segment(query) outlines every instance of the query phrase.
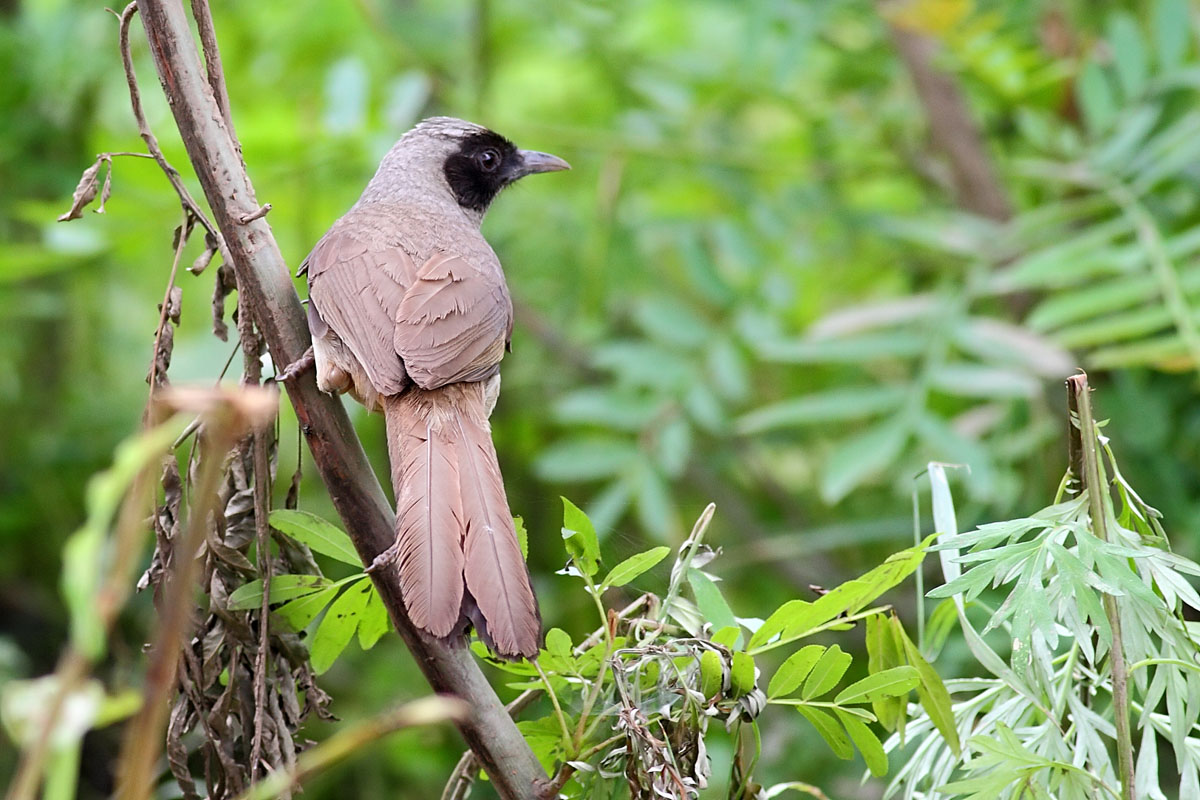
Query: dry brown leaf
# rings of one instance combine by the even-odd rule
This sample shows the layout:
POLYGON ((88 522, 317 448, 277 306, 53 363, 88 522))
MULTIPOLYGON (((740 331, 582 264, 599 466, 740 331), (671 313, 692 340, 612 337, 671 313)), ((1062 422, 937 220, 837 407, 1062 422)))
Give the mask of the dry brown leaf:
POLYGON ((69 210, 58 217, 58 221, 67 221, 81 218, 84 208, 91 203, 98 193, 98 172, 103 160, 98 160, 84 171, 73 194, 73 201, 69 210))

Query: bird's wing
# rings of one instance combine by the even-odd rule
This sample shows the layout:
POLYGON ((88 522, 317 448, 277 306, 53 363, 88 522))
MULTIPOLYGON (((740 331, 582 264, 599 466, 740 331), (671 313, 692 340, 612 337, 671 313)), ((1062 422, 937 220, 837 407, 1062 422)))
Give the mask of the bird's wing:
POLYGON ((351 232, 334 227, 313 249, 301 269, 308 271, 310 308, 345 344, 361 364, 374 387, 383 395, 398 394, 408 383, 404 364, 394 344, 397 313, 416 271, 413 260, 401 247, 364 240, 351 232))
POLYGON ((419 268, 397 311, 393 342, 395 350, 402 357, 409 376, 422 389, 432 389, 455 382, 484 380, 496 373, 511 331, 512 305, 498 265, 492 270, 483 269, 460 256, 438 252, 419 268))

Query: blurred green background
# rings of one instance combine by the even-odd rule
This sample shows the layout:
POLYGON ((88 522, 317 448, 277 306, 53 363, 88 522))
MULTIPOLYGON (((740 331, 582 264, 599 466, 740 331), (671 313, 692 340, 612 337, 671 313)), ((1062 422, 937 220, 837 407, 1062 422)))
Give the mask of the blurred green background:
MULTIPOLYGON (((857 0, 618 2, 213 0, 235 122, 251 176, 285 256, 293 266, 355 199, 389 145, 416 120, 437 113, 464 116, 573 163, 573 172, 525 181, 499 198, 483 227, 507 269, 518 317, 494 428, 512 507, 530 529, 532 567, 547 623, 583 635, 589 601, 559 578, 561 493, 592 514, 611 562, 651 543, 678 544, 707 501, 719 507, 709 538, 725 550, 715 566, 738 613, 753 617, 858 572, 912 541, 912 495, 928 460, 969 464, 958 476, 961 526, 1024 514, 1050 501, 1065 466, 1064 376, 1087 367, 1127 476, 1166 516, 1177 550, 1196 558, 1200 525, 1200 260, 1200 66, 1188 0, 1140 2, 918 0, 889 5, 857 0), (914 86, 930 79, 941 89, 923 98, 914 86)), ((98 4, 63 0, 0 0, 0 630, 0 681, 50 671, 66 630, 57 586, 62 541, 81 522, 85 482, 139 424, 153 336, 180 214, 173 194, 152 161, 117 159, 106 213, 57 224, 81 172, 99 151, 141 150, 116 47, 117 21, 98 4)), ((375 752, 311 783, 308 798, 390 791, 404 797, 434 797, 461 750, 449 729, 392 737, 375 752)), ((427 690, 398 640, 391 636, 366 656, 353 648, 322 681, 340 718, 353 719, 427 690)), ((837 762, 799 721, 774 708, 765 724, 764 778, 815 781, 834 797, 878 797, 878 784, 857 785, 862 765, 837 762)), ((184 308, 170 375, 174 383, 214 381, 234 348, 211 335, 212 270, 182 279, 184 308)), ((135 21, 134 50, 149 120, 170 159, 200 197, 135 21)), ((137 674, 150 603, 141 597, 127 615, 108 675, 137 674)), ((372 459, 383 469, 382 420, 351 409, 372 459)), ((290 475, 297 458, 295 423, 285 407, 280 476, 290 475)), ((92 796, 106 788, 103 735, 84 768, 92 796)), ((300 507, 333 516, 321 484, 307 472, 300 507)), ((896 602, 911 615, 912 590, 896 602)))

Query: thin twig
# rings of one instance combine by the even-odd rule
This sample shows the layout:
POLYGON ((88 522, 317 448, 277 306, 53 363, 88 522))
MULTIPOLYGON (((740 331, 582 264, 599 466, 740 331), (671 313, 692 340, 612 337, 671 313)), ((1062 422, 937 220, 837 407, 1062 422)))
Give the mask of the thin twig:
POLYGON ((240 223, 247 224, 263 217, 272 210, 273 207, 271 203, 265 203, 256 210, 247 214, 242 215, 239 219, 240 223))
POLYGON ((132 18, 138 9, 137 2, 130 2, 118 17, 120 21, 119 36, 119 47, 128 86, 133 114, 138 126, 139 134, 146 144, 150 154, 158 164, 170 182, 186 212, 190 213, 218 243, 223 258, 228 259, 221 234, 194 199, 182 181, 180 174, 167 160, 145 117, 130 48, 129 31, 132 18))
MULTIPOLYGON (((1134 785, 1135 777, 1128 691, 1128 672, 1126 668, 1119 607, 1115 596, 1105 591, 1102 595, 1103 604, 1112 632, 1112 641, 1110 651, 1110 665, 1112 676, 1112 691, 1118 755, 1118 769, 1121 781, 1123 800, 1135 800, 1134 785)), ((1109 541, 1105 500, 1107 487, 1102 478, 1087 376, 1082 373, 1067 379, 1066 384, 1077 408, 1083 457, 1084 473, 1081 477, 1082 488, 1087 491, 1092 527, 1098 538, 1105 542, 1109 541)))
POLYGON ((168 321, 172 293, 174 288, 181 256, 187 239, 188 215, 185 211, 177 239, 173 260, 160 309, 160 315, 154 337, 151 362, 148 375, 149 393, 143 416, 143 425, 151 422, 150 414, 155 405, 155 393, 159 386, 160 377, 158 373, 159 351, 163 332, 168 321))

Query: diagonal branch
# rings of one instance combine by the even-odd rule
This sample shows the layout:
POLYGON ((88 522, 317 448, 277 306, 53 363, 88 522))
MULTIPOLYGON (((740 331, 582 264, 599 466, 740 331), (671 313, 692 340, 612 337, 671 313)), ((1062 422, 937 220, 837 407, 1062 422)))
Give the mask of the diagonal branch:
POLYGON ((996 175, 982 135, 971 115, 965 98, 957 82, 950 76, 938 70, 933 63, 938 47, 937 41, 923 33, 892 22, 890 29, 894 43, 910 75, 929 122, 932 142, 945 156, 950 167, 956 200, 961 207, 975 214, 1001 222, 1008 220, 1013 214, 1008 196, 996 175))
MULTIPOLYGON (((181 0, 138 0, 155 65, 188 153, 236 271, 241 304, 253 314, 276 364, 290 364, 306 350, 311 339, 288 269, 265 219, 251 217, 261 207, 207 78, 181 0)), ((394 567, 371 576, 397 628, 435 691, 456 695, 469 703, 472 715, 457 725, 503 798, 531 798, 535 781, 545 780, 545 773, 462 641, 446 642, 414 629, 405 612, 394 567)), ((289 396, 329 494, 365 565, 393 541, 394 515, 340 402, 319 392, 310 374, 287 384, 289 396)))

